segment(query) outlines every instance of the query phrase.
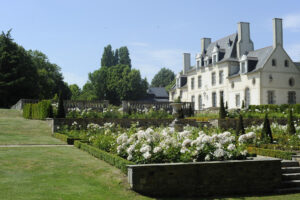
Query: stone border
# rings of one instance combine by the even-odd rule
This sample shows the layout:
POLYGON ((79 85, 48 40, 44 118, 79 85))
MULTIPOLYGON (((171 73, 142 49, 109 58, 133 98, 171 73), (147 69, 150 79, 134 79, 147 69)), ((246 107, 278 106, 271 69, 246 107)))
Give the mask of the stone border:
POLYGON ((131 165, 128 166, 128 180, 132 189, 135 191, 145 195, 156 197, 183 197, 206 196, 236 195, 239 194, 253 194, 272 193, 281 186, 281 159, 258 159, 256 160, 244 160, 218 161, 191 163, 157 164, 131 165))

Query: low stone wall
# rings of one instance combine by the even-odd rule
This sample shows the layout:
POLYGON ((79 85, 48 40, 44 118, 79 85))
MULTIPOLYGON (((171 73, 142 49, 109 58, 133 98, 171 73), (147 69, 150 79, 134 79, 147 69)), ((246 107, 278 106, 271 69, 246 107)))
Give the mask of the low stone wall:
POLYGON ((20 99, 16 104, 11 107, 11 109, 22 110, 25 104, 30 103, 38 103, 39 100, 33 99, 20 99))
MULTIPOLYGON (((59 118, 54 118, 56 119, 46 119, 49 124, 52 128, 52 132, 56 132, 58 129, 58 127, 61 127, 65 125, 71 126, 73 122, 77 121, 77 125, 79 125, 83 128, 86 128, 88 124, 93 123, 97 124, 102 126, 105 123, 114 123, 121 126, 121 127, 128 128, 134 123, 139 123, 139 126, 143 127, 147 127, 152 126, 158 127, 162 125, 165 126, 169 126, 172 122, 175 119, 109 119, 91 118, 81 119, 83 118, 77 119, 71 119, 67 118, 63 119, 59 118)), ((194 120, 179 119, 179 123, 183 125, 188 125, 196 127, 198 127, 202 125, 206 125, 206 123, 197 122, 194 120)))
MULTIPOLYGON (((237 122, 238 124, 238 119, 228 118, 230 119, 218 119, 211 121, 211 124, 216 127, 216 126, 223 129, 227 129, 231 128, 235 129, 236 127, 237 122)), ((254 118, 246 118, 248 119, 243 119, 244 127, 252 126, 253 125, 261 125, 264 121, 264 119, 254 118)), ((281 119, 269 119, 270 123, 276 122, 281 125, 286 125, 287 123, 287 119, 283 118, 281 119)))
POLYGON ((250 194, 271 193, 280 187, 281 181, 281 159, 267 159, 265 160, 251 160, 229 161, 218 161, 191 163, 157 164, 133 165, 128 165, 128 180, 133 190, 142 194, 157 197, 180 197, 203 196, 235 195, 240 194, 250 194))

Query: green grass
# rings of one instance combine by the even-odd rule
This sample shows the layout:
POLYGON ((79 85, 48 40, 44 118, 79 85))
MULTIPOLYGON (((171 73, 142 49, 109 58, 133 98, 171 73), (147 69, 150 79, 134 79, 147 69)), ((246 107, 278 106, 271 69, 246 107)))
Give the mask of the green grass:
POLYGON ((63 144, 63 142, 57 139, 52 137, 50 128, 47 123, 48 122, 38 120, 34 120, 24 119, 21 114, 21 112, 16 110, 0 109, 0 145, 7 144, 63 144))
MULTIPOLYGON (((127 177, 118 169, 74 147, 57 146, 53 147, 11 147, 0 148, 0 200, 77 200, 98 200, 112 200, 117 199, 123 200, 130 199, 134 200, 153 199, 138 194, 130 190, 127 181, 127 177)), ((48 144, 61 143, 51 136, 50 129, 46 123, 42 121, 26 120, 21 118, 20 112, 12 110, 6 110, 0 109, 0 143, 10 144, 27 143, 48 144)), ((296 200, 300 199, 300 194, 290 194, 288 195, 262 196, 223 198, 213 198, 211 199, 254 200, 296 200)), ((195 200, 204 198, 194 198, 195 200)))

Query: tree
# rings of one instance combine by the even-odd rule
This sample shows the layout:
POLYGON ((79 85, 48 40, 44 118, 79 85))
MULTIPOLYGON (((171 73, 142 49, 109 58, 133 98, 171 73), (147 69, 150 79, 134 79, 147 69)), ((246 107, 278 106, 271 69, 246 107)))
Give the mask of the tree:
POLYGON ((115 61, 113 51, 111 45, 107 45, 109 46, 104 47, 104 51, 102 55, 101 62, 101 66, 103 66, 110 67, 114 65, 114 59, 115 61))
POLYGON ((267 142, 273 143, 272 131, 271 130, 270 123, 268 117, 268 113, 266 113, 265 116, 264 120, 263 127, 261 135, 261 140, 267 142))
POLYGON ((246 108, 245 107, 245 101, 243 99, 242 104, 242 109, 246 108))
POLYGON ((57 114, 57 118, 65 118, 65 112, 63 100, 63 96, 61 92, 59 95, 58 109, 57 114))
POLYGON ((228 102, 226 100, 226 103, 225 108, 227 112, 228 110, 228 102))
POLYGON ((71 92, 72 96, 71 95, 71 100, 79 100, 79 98, 81 94, 81 90, 77 84, 71 84, 73 85, 69 85, 69 88, 71 92))
POLYGON ((292 110, 293 109, 289 108, 288 118, 287 127, 287 133, 293 135, 297 132, 296 131, 294 123, 292 110))
POLYGON ((32 61, 27 51, 22 47, 16 44, 11 37, 10 30, 6 33, 2 32, 0 36, 0 98, 0 107, 9 107, 15 103, 21 98, 34 98, 39 95, 36 89, 36 80, 38 80, 38 76, 37 69, 33 65, 32 61))
POLYGON ((226 111, 224 105, 223 97, 222 95, 220 99, 220 103, 219 118, 221 119, 225 119, 226 117, 226 111))
POLYGON ((115 65, 119 64, 119 56, 118 49, 116 49, 114 53, 114 61, 113 65, 115 65))
POLYGON ((175 78, 175 76, 174 72, 169 69, 165 68, 162 68, 154 77, 152 80, 151 85, 151 87, 165 87, 169 85, 175 78))
POLYGON ((95 87, 93 85, 89 80, 83 87, 81 94, 79 98, 79 100, 96 100, 98 99, 96 95, 95 87))
POLYGON ((128 65, 130 69, 131 67, 131 60, 129 56, 129 51, 127 47, 125 45, 124 47, 120 47, 118 51, 119 56, 119 60, 118 64, 128 65))
POLYGON ((245 134, 245 131, 243 122, 243 118, 241 114, 239 114, 239 117, 238 122, 236 128, 236 135, 245 134))

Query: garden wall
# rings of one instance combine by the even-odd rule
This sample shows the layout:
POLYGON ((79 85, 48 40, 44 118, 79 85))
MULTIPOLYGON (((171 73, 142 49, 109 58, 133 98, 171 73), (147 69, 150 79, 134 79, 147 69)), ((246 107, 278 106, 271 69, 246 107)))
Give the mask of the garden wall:
POLYGON ((266 159, 264 160, 247 160, 225 161, 218 161, 191 163, 156 164, 134 165, 128 165, 128 180, 132 189, 137 192, 146 195, 158 197, 167 197, 205 196, 231 195, 244 194, 252 194, 269 193, 273 192, 280 187, 281 181, 281 159, 266 159))
MULTIPOLYGON (((88 124, 93 123, 103 126, 105 122, 106 124, 107 122, 114 123, 121 126, 121 127, 128 128, 132 125, 131 124, 139 122, 139 126, 144 127, 154 126, 157 127, 162 125, 164 126, 168 126, 172 123, 173 119, 106 119, 96 118, 90 119, 92 118, 87 118, 83 119, 83 118, 78 119, 78 118, 74 119, 68 118, 64 119, 60 118, 55 118, 57 119, 47 119, 48 123, 52 127, 52 131, 55 132, 59 129, 57 128, 66 125, 71 126, 73 122, 77 121, 77 125, 81 125, 82 128, 86 128, 88 124)), ((179 124, 186 125, 195 126, 193 127, 198 127, 202 125, 205 125, 206 123, 197 122, 194 120, 179 119, 179 124)))
POLYGON ((11 109, 22 110, 25 104, 32 103, 38 103, 39 100, 33 99, 20 99, 16 104, 11 107, 11 109))
MULTIPOLYGON (((210 121, 210 122, 213 126, 228 130, 230 128, 235 129, 236 127, 237 122, 238 124, 238 119, 228 118, 226 119, 218 119, 210 121)), ((244 127, 246 127, 254 125, 259 125, 263 124, 264 120, 265 119, 255 118, 245 118, 247 119, 243 119, 244 127)), ((283 118, 281 119, 269 119, 270 123, 276 122, 281 125, 286 125, 287 123, 287 119, 283 118)))

